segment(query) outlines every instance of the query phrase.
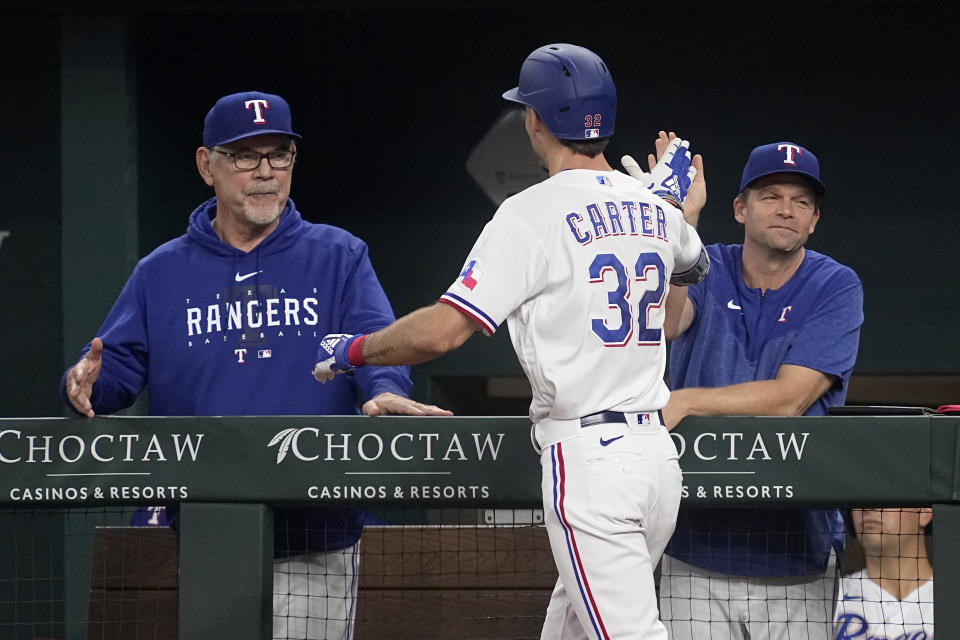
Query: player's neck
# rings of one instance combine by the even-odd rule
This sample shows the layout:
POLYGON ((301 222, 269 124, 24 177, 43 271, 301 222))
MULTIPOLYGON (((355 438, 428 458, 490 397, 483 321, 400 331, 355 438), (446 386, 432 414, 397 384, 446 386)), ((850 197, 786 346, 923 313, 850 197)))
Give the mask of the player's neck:
POLYGON ((777 290, 786 284, 799 268, 803 261, 806 250, 802 247, 798 251, 791 253, 784 253, 763 251, 745 242, 743 249, 741 267, 742 275, 747 286, 765 292, 769 289, 777 290))
POLYGON ((584 169, 598 171, 611 171, 613 170, 601 152, 592 158, 581 154, 577 154, 568 148, 558 145, 556 149, 545 158, 549 176, 552 176, 562 171, 573 169, 584 169))
POLYGON ((933 577, 933 568, 924 550, 914 554, 902 550, 902 556, 877 556, 869 555, 865 558, 867 572, 871 579, 878 584, 885 591, 899 600, 903 599, 933 577))

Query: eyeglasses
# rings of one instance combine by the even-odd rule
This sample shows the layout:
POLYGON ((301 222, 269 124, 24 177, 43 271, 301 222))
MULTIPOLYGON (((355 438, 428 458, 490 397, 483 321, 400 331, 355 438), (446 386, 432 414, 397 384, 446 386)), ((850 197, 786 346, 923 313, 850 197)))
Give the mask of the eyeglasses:
POLYGON ((271 168, 280 170, 290 168, 295 161, 296 151, 285 149, 280 149, 264 153, 248 150, 236 152, 229 152, 218 149, 212 150, 223 155, 230 157, 233 161, 237 169, 243 171, 252 171, 258 169, 263 159, 266 158, 268 163, 271 168))

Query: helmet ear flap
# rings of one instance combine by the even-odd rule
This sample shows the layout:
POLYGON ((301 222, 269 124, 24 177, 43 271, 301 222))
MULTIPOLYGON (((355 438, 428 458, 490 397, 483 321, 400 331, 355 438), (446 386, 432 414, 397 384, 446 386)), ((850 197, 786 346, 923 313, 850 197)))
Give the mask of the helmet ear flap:
POLYGON ((571 44, 553 44, 538 48, 528 56, 521 69, 518 87, 504 93, 503 98, 532 107, 554 137, 569 140, 584 140, 610 137, 613 133, 616 113, 616 90, 611 74, 602 59, 590 50, 571 44))

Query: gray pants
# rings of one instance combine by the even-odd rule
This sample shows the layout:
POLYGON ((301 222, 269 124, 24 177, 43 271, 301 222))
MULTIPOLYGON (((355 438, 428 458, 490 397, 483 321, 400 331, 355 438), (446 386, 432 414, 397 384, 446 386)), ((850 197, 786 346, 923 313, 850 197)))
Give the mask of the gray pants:
POLYGON ((825 575, 762 578, 730 575, 708 571, 682 562, 664 555, 660 588, 660 603, 661 617, 672 640, 808 640, 827 640, 831 635, 837 581, 835 556, 833 552, 825 575))
POLYGON ((273 590, 273 640, 348 640, 352 639, 357 593, 357 567, 359 556, 359 541, 351 547, 327 553, 316 553, 282 559, 274 561, 273 590))

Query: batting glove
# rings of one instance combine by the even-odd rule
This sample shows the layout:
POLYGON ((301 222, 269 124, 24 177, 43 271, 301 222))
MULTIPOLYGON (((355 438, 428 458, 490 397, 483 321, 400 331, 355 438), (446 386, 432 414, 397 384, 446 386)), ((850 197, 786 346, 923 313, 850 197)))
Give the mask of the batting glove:
POLYGON ((363 334, 356 335, 348 334, 328 334, 321 340, 317 357, 318 361, 312 372, 316 380, 323 383, 333 379, 335 375, 346 373, 365 364, 360 348, 367 335, 363 334))
POLYGON ((689 142, 676 137, 670 142, 652 170, 648 173, 642 171, 636 161, 631 156, 625 156, 620 160, 626 171, 654 193, 675 206, 681 209, 691 183, 696 175, 696 168, 691 165, 692 157, 689 151, 689 142))

